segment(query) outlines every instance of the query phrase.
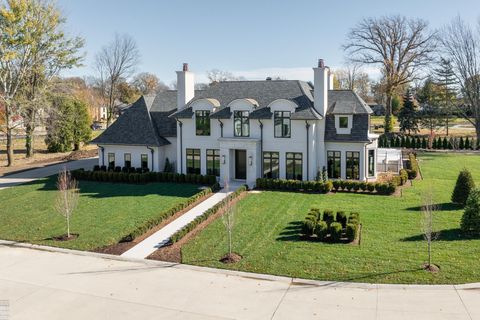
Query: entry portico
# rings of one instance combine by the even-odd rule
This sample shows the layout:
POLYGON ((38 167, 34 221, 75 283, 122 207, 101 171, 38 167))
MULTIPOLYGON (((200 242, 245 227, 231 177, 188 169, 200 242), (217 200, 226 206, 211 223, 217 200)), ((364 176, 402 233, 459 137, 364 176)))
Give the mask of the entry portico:
POLYGON ((221 163, 220 168, 220 181, 240 180, 240 181, 244 180, 247 184, 252 185, 254 184, 256 179, 261 173, 261 157, 257 156, 261 153, 261 143, 260 139, 250 138, 219 138, 220 158, 221 163))

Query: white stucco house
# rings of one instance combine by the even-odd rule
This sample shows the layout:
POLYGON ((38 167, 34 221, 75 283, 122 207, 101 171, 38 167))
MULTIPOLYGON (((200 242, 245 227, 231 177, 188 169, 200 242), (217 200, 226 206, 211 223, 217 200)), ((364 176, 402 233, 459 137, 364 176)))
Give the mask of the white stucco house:
POLYGON ((375 180, 377 175, 376 164, 377 142, 378 136, 370 133, 370 117, 372 110, 357 94, 349 90, 333 90, 333 74, 320 58, 317 67, 313 68, 314 84, 293 80, 228 81, 211 84, 206 90, 194 90, 194 75, 185 63, 182 71, 177 71, 177 90, 162 92, 154 96, 143 96, 100 136, 92 141, 99 146, 99 165, 145 167, 155 171, 163 171, 167 157, 177 173, 192 173, 217 175, 220 181, 239 180, 253 186, 258 177, 289 179, 314 180, 318 172, 326 168, 330 179, 375 180))

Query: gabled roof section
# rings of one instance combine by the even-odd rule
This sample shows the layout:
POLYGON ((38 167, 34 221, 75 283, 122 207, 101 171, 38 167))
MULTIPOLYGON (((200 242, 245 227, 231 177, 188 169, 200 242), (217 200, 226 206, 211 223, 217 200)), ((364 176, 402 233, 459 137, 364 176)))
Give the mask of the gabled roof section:
POLYGON ((373 112, 369 106, 352 90, 329 90, 328 97, 329 107, 326 114, 372 114, 373 112))
POLYGON ((168 140, 158 134, 148 109, 148 104, 151 104, 153 100, 149 98, 141 97, 129 108, 108 128, 97 138, 91 141, 91 143, 98 144, 136 145, 155 146, 160 146, 170 144, 168 140))

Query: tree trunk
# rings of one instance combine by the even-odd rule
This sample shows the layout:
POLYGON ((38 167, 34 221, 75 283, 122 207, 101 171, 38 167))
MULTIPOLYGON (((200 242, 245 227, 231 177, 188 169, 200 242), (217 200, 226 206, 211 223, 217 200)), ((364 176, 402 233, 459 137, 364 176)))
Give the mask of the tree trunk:
POLYGON ((449 117, 447 114, 446 123, 446 135, 449 136, 449 117))
POLYGON ((478 121, 477 119, 476 126, 476 141, 477 145, 474 149, 480 148, 480 118, 478 121))
MULTIPOLYGON (((7 166, 13 166, 14 162, 14 152, 13 148, 14 148, 13 144, 12 129, 7 127, 7 144, 6 143, 7 151, 7 166)), ((8 119, 7 121, 7 125, 8 127, 8 119)))
POLYGON ((387 93, 387 96, 385 110, 385 118, 384 131, 385 133, 389 133, 394 130, 393 129, 392 113, 392 95, 391 93, 387 93))
POLYGON ((431 265, 431 239, 429 239, 428 242, 428 267, 432 266, 431 265))
POLYGON ((26 150, 26 157, 28 158, 33 157, 34 153, 34 132, 35 126, 29 120, 29 122, 26 126, 26 140, 25 144, 26 150))

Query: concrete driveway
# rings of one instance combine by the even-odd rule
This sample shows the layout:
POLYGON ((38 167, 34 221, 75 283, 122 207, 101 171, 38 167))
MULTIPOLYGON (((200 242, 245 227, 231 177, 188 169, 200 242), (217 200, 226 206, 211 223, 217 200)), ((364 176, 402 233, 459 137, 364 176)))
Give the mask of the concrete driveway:
POLYGON ((56 174, 65 166, 66 166, 68 170, 73 170, 81 168, 89 169, 91 170, 95 164, 98 164, 98 159, 97 157, 91 158, 61 163, 40 168, 25 171, 18 173, 8 175, 0 178, 0 190, 20 184, 32 181, 37 179, 42 178, 56 174))
POLYGON ((226 271, 140 260, 125 260, 111 259, 104 255, 90 254, 78 254, 42 251, 0 244, 0 312, 8 314, 11 320, 28 319, 69 319, 277 319, 436 319, 480 319, 480 285, 454 286, 427 286, 369 285, 321 282, 226 271))

